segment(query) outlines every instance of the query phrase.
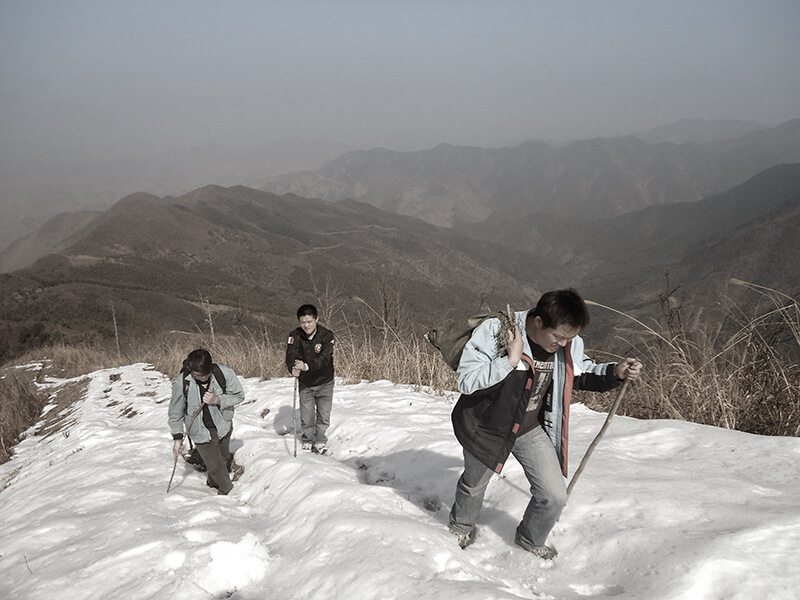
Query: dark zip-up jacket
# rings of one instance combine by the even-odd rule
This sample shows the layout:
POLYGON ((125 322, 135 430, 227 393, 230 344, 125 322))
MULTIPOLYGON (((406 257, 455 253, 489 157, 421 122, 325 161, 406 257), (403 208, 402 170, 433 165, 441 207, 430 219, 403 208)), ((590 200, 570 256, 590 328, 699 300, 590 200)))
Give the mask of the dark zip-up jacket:
POLYGON ((299 381, 306 386, 318 386, 332 381, 334 377, 334 363, 333 359, 334 341, 334 334, 326 328, 318 324, 313 339, 309 339, 306 333, 299 327, 292 331, 288 340, 286 352, 286 366, 291 374, 295 360, 301 360, 309 366, 309 370, 301 372, 299 376, 299 381))

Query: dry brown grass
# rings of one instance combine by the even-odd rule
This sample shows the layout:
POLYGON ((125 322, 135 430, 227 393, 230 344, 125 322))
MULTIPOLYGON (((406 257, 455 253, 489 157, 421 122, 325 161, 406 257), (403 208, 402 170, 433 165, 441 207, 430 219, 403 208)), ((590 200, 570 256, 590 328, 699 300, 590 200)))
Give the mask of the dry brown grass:
MULTIPOLYGON (((285 364, 285 341, 271 339, 266 335, 214 336, 213 340, 202 334, 182 334, 168 339, 152 340, 127 349, 118 358, 116 346, 105 348, 81 344, 76 346, 57 345, 29 353, 17 360, 17 365, 41 361, 42 369, 30 370, 6 368, 7 375, 0 381, 0 463, 8 460, 10 448, 18 441, 18 435, 36 422, 47 399, 46 395, 36 391, 34 380, 45 375, 60 378, 74 378, 102 369, 141 362, 152 364, 155 369, 171 377, 177 376, 184 359, 191 350, 202 347, 208 349, 216 362, 229 366, 242 376, 264 379, 289 376, 285 364)), ((374 380, 383 379, 431 390, 455 389, 455 375, 427 343, 413 336, 404 339, 384 336, 359 340, 347 329, 337 339, 335 360, 337 375, 348 380, 374 380)), ((68 407, 81 395, 86 383, 80 380, 60 387, 54 392, 57 409, 49 414, 60 416, 57 421, 47 419, 41 433, 48 434, 56 427, 68 427, 68 407)))
POLYGON ((47 400, 47 395, 38 390, 33 381, 35 374, 25 370, 13 368, 5 368, 0 376, 0 463, 6 462, 10 457, 11 448, 20 441, 20 435, 37 421, 47 400))
MULTIPOLYGON (((760 297, 761 303, 748 312, 731 308, 726 327, 711 331, 684 323, 681 306, 671 298, 662 297, 665 322, 653 327, 606 306, 634 323, 639 342, 629 342, 636 356, 646 364, 643 376, 630 389, 619 413, 636 417, 678 419, 766 435, 800 436, 800 309, 794 299, 773 290, 735 281, 760 297)), ((371 313, 379 318, 354 325, 342 319, 331 328, 336 332, 336 374, 348 380, 385 380, 435 391, 451 391, 456 389, 456 377, 433 347, 410 329, 371 313)), ((155 340, 142 341, 122 351, 122 365, 145 361, 170 377, 176 376, 188 351, 201 347, 209 349, 215 361, 232 367, 239 375, 264 379, 289 376, 284 364, 285 338, 273 339, 265 332, 246 332, 237 336, 229 336, 177 333, 155 340)), ((6 367, 0 385, 0 462, 8 457, 8 450, 39 417, 45 399, 36 390, 31 381, 42 374, 71 379, 100 369, 120 366, 116 347, 58 345, 39 350, 17 360, 17 364, 47 359, 40 373, 6 367)), ((608 410, 616 393, 576 395, 576 399, 600 410, 608 410)), ((80 383, 60 393, 60 402, 73 402, 82 387, 80 383)), ((597 360, 615 360, 620 357, 600 356, 597 360)))
MULTIPOLYGON (((635 417, 649 419, 655 418, 678 419, 759 434, 800 436, 800 366, 796 358, 800 355, 800 309, 792 298, 773 290, 738 281, 731 281, 761 295, 758 302, 747 312, 731 303, 726 322, 710 331, 697 325, 687 326, 682 316, 682 306, 671 298, 664 298, 664 323, 657 329, 624 315, 639 324, 642 341, 630 344, 646 367, 642 377, 630 390, 620 412, 635 417)), ((578 396, 590 406, 604 410, 610 405, 610 394, 598 399, 587 394, 578 396)))

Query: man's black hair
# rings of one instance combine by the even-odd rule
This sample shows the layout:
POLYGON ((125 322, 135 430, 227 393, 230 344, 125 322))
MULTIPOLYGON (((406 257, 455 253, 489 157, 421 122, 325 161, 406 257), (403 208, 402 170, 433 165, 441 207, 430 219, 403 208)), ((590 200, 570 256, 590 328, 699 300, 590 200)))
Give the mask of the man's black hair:
POLYGON ((567 289, 551 291, 544 294, 539 300, 535 309, 535 314, 541 318, 544 328, 554 329, 561 325, 566 325, 581 330, 588 326, 590 318, 587 306, 576 290, 571 288, 567 289))
POLYGON ((190 352, 187 358, 184 362, 184 366, 192 372, 196 372, 205 375, 212 373, 212 358, 210 352, 201 348, 190 352))
POLYGON ((310 316, 317 320, 318 317, 318 313, 317 309, 314 305, 310 304, 304 304, 297 309, 297 320, 304 316, 310 316))

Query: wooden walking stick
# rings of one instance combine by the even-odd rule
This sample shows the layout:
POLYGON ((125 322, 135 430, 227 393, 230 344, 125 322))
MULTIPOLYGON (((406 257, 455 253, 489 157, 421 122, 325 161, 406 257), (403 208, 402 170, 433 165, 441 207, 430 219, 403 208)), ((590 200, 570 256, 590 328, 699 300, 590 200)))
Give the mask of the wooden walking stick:
MULTIPOLYGON (((186 433, 187 437, 195 419, 201 411, 203 407, 202 402, 197 411, 193 415, 189 423, 189 427, 186 427, 186 433)), ((167 494, 170 490, 171 484, 173 480, 176 469, 178 456, 176 455, 174 458, 174 463, 171 476, 168 485, 167 490, 167 494)))
POLYGON ((298 456, 297 455, 297 438, 296 413, 296 404, 298 384, 298 379, 299 378, 295 377, 293 397, 293 402, 292 413, 293 421, 294 443, 294 457, 298 456))
POLYGON ((567 488, 567 498, 571 494, 576 482, 586 465, 590 456, 604 434, 617 410, 626 391, 629 383, 629 379, 625 379, 614 403, 608 414, 604 423, 599 432, 588 448, 579 466, 567 488))
POLYGON ((168 486, 166 492, 168 493, 170 490, 171 484, 173 480, 175 473, 177 465, 178 456, 176 455, 174 458, 174 462, 171 476, 169 480, 168 486))

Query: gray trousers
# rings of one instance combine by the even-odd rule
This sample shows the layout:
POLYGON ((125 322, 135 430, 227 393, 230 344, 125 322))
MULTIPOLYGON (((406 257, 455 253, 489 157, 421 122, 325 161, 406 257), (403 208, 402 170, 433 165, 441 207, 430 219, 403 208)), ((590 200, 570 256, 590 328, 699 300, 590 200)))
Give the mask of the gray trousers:
POLYGON ((328 439, 326 433, 330 423, 334 385, 334 380, 317 386, 307 386, 302 383, 298 386, 302 433, 301 441, 314 444, 327 443, 328 439))
POLYGON ((208 483, 213 487, 217 487, 222 494, 227 494, 233 487, 227 468, 227 464, 231 457, 230 450, 230 441, 233 427, 221 440, 219 437, 216 429, 210 429, 211 441, 207 443, 196 444, 196 447, 202 458, 207 468, 208 476, 208 483))
MULTIPOLYGON (((517 439, 511 452, 522 466, 530 487, 531 497, 518 529, 521 545, 527 548, 543 546, 549 534, 559 517, 566 503, 566 487, 554 446, 540 425, 517 439)), ((457 484, 455 500, 450 515, 450 528, 459 533, 469 533, 477 522, 483 502, 486 489, 494 473, 471 454, 464 451, 465 469, 457 484)))

